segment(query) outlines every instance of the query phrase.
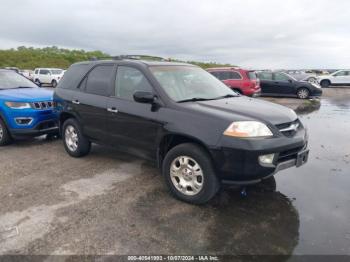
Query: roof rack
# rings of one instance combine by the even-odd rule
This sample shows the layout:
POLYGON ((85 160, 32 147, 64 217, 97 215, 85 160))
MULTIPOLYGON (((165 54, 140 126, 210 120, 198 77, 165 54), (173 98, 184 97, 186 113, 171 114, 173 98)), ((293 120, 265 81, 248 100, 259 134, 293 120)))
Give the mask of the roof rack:
POLYGON ((148 60, 165 61, 169 61, 166 59, 161 57, 145 55, 118 55, 118 56, 100 57, 99 58, 95 57, 90 58, 90 61, 107 60, 105 59, 118 60, 126 60, 124 59, 133 60, 148 60))

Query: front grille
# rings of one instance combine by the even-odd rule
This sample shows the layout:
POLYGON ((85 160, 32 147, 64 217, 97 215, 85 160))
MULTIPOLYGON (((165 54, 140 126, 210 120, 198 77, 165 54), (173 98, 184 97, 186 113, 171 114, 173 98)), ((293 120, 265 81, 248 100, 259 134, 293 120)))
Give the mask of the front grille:
POLYGON ((32 104, 32 108, 39 110, 42 110, 49 109, 53 108, 53 102, 51 101, 44 101, 40 102, 33 102, 32 104))
POLYGON ((292 122, 284 123, 276 125, 276 126, 282 134, 288 137, 290 137, 294 136, 297 131, 301 126, 301 123, 298 118, 297 120, 296 120, 292 122))

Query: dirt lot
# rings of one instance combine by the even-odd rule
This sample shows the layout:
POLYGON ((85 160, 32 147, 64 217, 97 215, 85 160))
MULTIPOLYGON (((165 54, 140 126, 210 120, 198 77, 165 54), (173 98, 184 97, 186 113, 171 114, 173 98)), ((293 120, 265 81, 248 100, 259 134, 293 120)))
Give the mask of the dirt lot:
POLYGON ((249 189, 247 197, 241 197, 238 189, 225 189, 209 204, 198 207, 179 202, 169 195, 158 170, 149 163, 104 147, 94 146, 90 155, 81 159, 70 158, 65 152, 60 140, 34 139, 20 142, 0 149, 0 254, 204 254, 350 254, 350 196, 349 192, 350 176, 350 88, 333 88, 325 90, 321 101, 304 101, 293 99, 260 98, 287 105, 296 110, 309 129, 311 154, 308 165, 283 171, 276 175, 277 192, 264 192, 258 187, 249 189))

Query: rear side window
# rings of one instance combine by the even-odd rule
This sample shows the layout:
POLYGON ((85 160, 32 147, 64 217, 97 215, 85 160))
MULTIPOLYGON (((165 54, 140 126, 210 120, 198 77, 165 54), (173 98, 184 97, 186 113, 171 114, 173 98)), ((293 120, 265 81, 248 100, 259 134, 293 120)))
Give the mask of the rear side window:
POLYGON ((46 75, 50 74, 50 71, 45 69, 40 69, 40 74, 42 75, 46 75))
POLYGON ((103 96, 109 96, 109 92, 112 78, 113 74, 113 65, 100 65, 98 66, 97 66, 89 73, 86 84, 86 92, 89 93, 98 95, 103 96))
POLYGON ((256 80, 257 78, 256 73, 253 71, 249 71, 248 73, 247 71, 248 78, 251 80, 256 80))
POLYGON ((76 89, 79 88, 78 86, 83 78, 91 67, 91 65, 87 64, 74 64, 67 70, 58 85, 58 88, 72 89, 76 89))
POLYGON ((222 71, 218 72, 219 79, 221 80, 225 80, 230 79, 230 72, 228 71, 222 71))
POLYGON ((279 73, 275 73, 274 78, 274 80, 279 81, 287 82, 289 80, 288 76, 284 75, 286 74, 279 73))
POLYGON ((229 71, 229 79, 237 80, 242 79, 241 75, 239 73, 235 71, 231 71, 230 73, 229 71))
POLYGON ((131 67, 123 66, 119 66, 117 71, 117 75, 115 85, 115 96, 121 98, 129 100, 133 100, 133 94, 137 91, 141 91, 152 92, 153 89, 149 82, 146 78, 142 72, 137 69, 131 67))

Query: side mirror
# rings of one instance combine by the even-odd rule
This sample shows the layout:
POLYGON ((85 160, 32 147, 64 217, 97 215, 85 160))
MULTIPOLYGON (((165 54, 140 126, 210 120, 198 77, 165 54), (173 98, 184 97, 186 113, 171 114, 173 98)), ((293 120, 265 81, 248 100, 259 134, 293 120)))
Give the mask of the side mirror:
POLYGON ((133 95, 133 97, 136 102, 143 103, 154 103, 156 96, 151 92, 140 91, 136 91, 133 95))
POLYGON ((293 80, 292 79, 288 79, 289 84, 290 83, 293 83, 293 80))

